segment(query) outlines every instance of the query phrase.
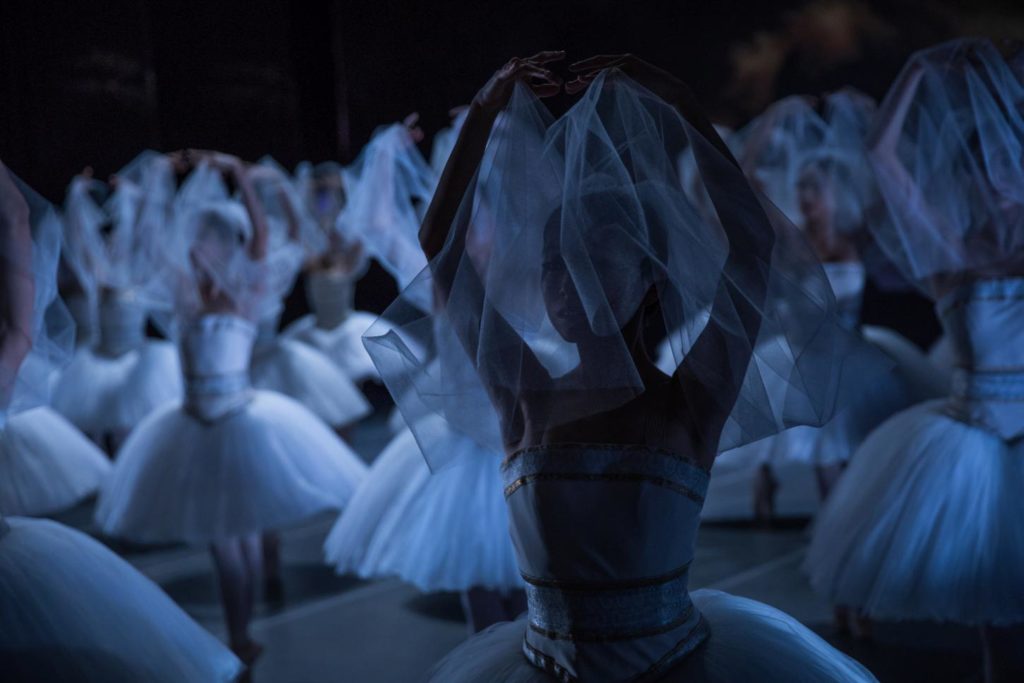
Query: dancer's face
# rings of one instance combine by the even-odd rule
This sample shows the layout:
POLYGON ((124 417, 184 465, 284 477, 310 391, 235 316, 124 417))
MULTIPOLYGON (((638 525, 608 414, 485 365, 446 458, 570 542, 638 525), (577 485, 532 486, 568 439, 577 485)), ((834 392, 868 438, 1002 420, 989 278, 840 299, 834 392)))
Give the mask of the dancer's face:
POLYGON ((577 342, 590 334, 590 327, 583 303, 564 258, 560 243, 560 221, 554 217, 545 228, 542 270, 542 293, 548 316, 557 332, 568 342, 577 342))
MULTIPOLYGON (((579 267, 582 272, 593 276, 595 289, 590 294, 601 298, 593 303, 606 313, 610 313, 621 326, 634 317, 641 306, 644 294, 651 284, 646 276, 644 264, 623 238, 621 225, 597 226, 591 228, 587 237, 588 246, 579 267)), ((547 312, 555 329, 567 341, 577 343, 596 334, 572 273, 567 264, 560 240, 560 225, 549 225, 546 230, 542 268, 542 291, 547 312)))
POLYGON ((829 222, 835 210, 835 198, 831 180, 825 172, 814 164, 805 168, 801 173, 797 183, 798 208, 806 224, 824 224, 829 222))
POLYGON ((231 310, 234 305, 229 293, 222 288, 220 283, 225 278, 233 263, 244 250, 245 236, 218 217, 211 215, 206 215, 190 251, 190 255, 201 300, 208 310, 223 311, 231 310))
POLYGON ((344 204, 344 192, 339 179, 335 176, 318 176, 314 181, 313 194, 314 210, 317 218, 324 224, 328 223, 333 224, 344 204))
POLYGON ((546 257, 543 265, 542 282, 545 304, 549 318, 557 331, 567 342, 578 342, 590 334, 590 327, 584 306, 569 272, 563 260, 559 257, 546 257))

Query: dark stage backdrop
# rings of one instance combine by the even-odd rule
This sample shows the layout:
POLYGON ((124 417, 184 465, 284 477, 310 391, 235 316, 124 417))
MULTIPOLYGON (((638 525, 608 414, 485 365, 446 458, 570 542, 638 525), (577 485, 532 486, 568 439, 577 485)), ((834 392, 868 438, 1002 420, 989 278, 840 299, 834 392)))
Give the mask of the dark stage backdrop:
MULTIPOLYGON (((60 201, 70 177, 90 165, 100 177, 111 173, 145 148, 213 147, 254 160, 267 153, 291 169, 300 159, 350 161, 377 126, 418 110, 427 137, 446 123, 448 108, 467 102, 488 76, 508 58, 562 47, 578 58, 597 53, 635 52, 685 78, 720 120, 737 125, 759 107, 730 85, 738 45, 781 34, 791 43, 801 35, 793 13, 807 2, 592 0, 588 2, 536 0, 433 2, 381 0, 184 0, 107 0, 89 3, 66 0, 3 0, 0 4, 0 158, 52 201, 60 201)), ((879 98, 911 50, 959 32, 957 4, 903 0, 851 4, 878 16, 889 30, 866 42, 856 58, 823 71, 814 51, 791 50, 762 84, 772 96, 825 90, 850 82, 879 98)), ((907 323, 906 310, 923 306, 912 297, 902 302, 868 301, 867 315, 873 322, 894 323, 922 343, 937 333, 926 306, 907 323)), ((358 305, 380 311, 395 293, 380 269, 373 269, 358 291, 358 305)), ((304 311, 301 290, 291 297, 288 318, 304 311)), ((1013 3, 987 3, 1004 13, 1013 3)))

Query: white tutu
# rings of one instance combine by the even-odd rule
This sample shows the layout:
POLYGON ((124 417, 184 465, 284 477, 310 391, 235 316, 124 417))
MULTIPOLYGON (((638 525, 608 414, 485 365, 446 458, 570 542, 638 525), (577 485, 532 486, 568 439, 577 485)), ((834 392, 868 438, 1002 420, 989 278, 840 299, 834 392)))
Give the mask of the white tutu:
MULTIPOLYGON (((858 377, 843 380, 856 383, 843 389, 847 395, 856 396, 856 400, 841 411, 822 427, 800 426, 791 428, 748 446, 758 452, 758 459, 762 462, 777 463, 791 461, 820 466, 836 465, 848 461, 856 449, 872 430, 893 414, 920 400, 940 395, 946 388, 940 381, 934 386, 916 386, 910 378, 936 381, 919 367, 928 362, 919 352, 908 370, 903 370, 909 358, 888 356, 898 365, 891 372, 880 375, 876 373, 866 383, 858 377)), ((880 328, 874 328, 872 333, 889 345, 878 347, 888 355, 890 348, 911 358, 910 353, 894 340, 903 338, 889 330, 883 335, 880 328)))
POLYGON ((410 429, 399 433, 378 456, 367 477, 324 543, 325 556, 339 573, 354 573, 365 578, 398 576, 425 592, 465 590, 475 586, 499 590, 523 587, 508 530, 508 514, 502 493, 499 455, 483 451, 476 443, 447 429, 440 417, 428 417, 437 421, 441 442, 435 446, 452 452, 451 464, 431 475, 410 429))
POLYGON ((900 374, 905 380, 910 399, 913 404, 932 399, 949 395, 952 378, 951 370, 953 363, 938 362, 930 353, 926 353, 902 335, 889 328, 879 326, 865 325, 860 328, 863 338, 879 348, 895 362, 900 374))
POLYGON ((279 337, 253 355, 251 366, 251 378, 254 387, 280 393, 295 399, 333 428, 344 427, 364 417, 371 412, 371 407, 365 398, 348 377, 322 353, 299 342, 279 337))
POLYGON ((57 413, 46 407, 38 407, 11 416, 0 432, 0 514, 37 516, 55 513, 70 507, 98 491, 110 473, 111 467, 109 461, 97 447, 57 413))
MULTIPOLYGON (((822 639, 790 616, 763 603, 713 590, 699 590, 692 593, 692 599, 710 626, 710 637, 659 680, 693 683, 735 683, 748 681, 790 683, 806 683, 874 681, 874 677, 861 665, 830 646, 822 639)), ((471 638, 447 655, 429 674, 429 680, 450 683, 487 681, 491 683, 537 683, 559 680, 530 664, 522 653, 526 621, 525 616, 515 621, 496 625, 471 638)))
POLYGON ((111 478, 102 492, 95 518, 105 534, 138 542, 184 542, 198 544, 233 536, 283 527, 322 511, 343 508, 367 471, 362 461, 315 416, 293 400, 272 392, 254 391, 252 400, 238 411, 212 423, 203 421, 176 407, 167 407, 153 414, 136 429, 122 447, 111 478))
POLYGON ((315 316, 307 315, 295 321, 285 330, 284 335, 312 346, 327 356, 354 382, 359 383, 369 379, 379 380, 379 374, 362 342, 362 336, 377 319, 376 315, 360 311, 350 311, 340 324, 328 331, 317 326, 315 316))
POLYGON ((131 430, 154 409, 181 399, 183 389, 180 365, 177 350, 171 342, 147 340, 140 348, 129 351, 117 357, 105 357, 90 349, 79 349, 60 377, 53 400, 53 407, 81 430, 90 435, 131 430))
POLYGON ((892 417, 865 441, 819 515, 805 565, 813 586, 834 603, 857 607, 879 619, 927 619, 971 624, 984 623, 1006 624, 1024 621, 1024 585, 1021 578, 1024 552, 1024 441, 1008 444, 992 433, 956 420, 946 414, 946 400, 921 404, 892 417))
POLYGON ((0 678, 9 683, 40 683, 74 681, 113 683, 206 683, 234 681, 241 671, 241 663, 213 636, 193 621, 156 585, 102 545, 80 533, 51 521, 8 517, 9 530, 0 532, 0 667, 0 678))
POLYGON ((861 328, 862 336, 886 354, 896 365, 895 371, 861 388, 858 400, 822 428, 803 426, 791 428, 771 437, 725 452, 716 459, 707 502, 702 512, 702 518, 712 520, 749 519, 753 513, 753 488, 758 466, 769 463, 778 488, 775 495, 775 512, 781 516, 812 516, 819 507, 819 495, 814 470, 815 466, 833 466, 846 462, 871 431, 894 413, 916 403, 948 394, 951 377, 948 370, 935 367, 919 349, 896 332, 882 327, 866 326, 861 328))

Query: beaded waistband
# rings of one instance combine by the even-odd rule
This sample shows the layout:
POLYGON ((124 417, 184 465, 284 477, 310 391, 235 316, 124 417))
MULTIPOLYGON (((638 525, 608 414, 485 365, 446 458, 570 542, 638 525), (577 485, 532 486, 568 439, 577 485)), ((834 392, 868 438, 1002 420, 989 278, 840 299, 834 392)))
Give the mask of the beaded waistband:
POLYGON ((690 597, 687 586, 700 507, 708 485, 709 473, 688 457, 641 445, 591 444, 558 444, 526 448, 509 455, 502 467, 506 498, 528 604, 528 623, 522 651, 534 665, 563 681, 599 679, 652 680, 699 646, 708 635, 708 626, 690 597), (647 552, 646 532, 673 544, 669 553, 647 552), (619 525, 618 508, 632 524, 619 525), (600 514, 586 515, 595 505, 604 507, 600 514), (608 538, 606 534, 635 534, 642 536, 608 538))
POLYGON ((962 369, 958 369, 953 372, 951 392, 954 398, 969 401, 1024 401, 1024 371, 1013 370, 1007 371, 970 371, 962 369))
POLYGON ((252 396, 248 371, 228 374, 203 376, 185 375, 185 392, 184 409, 190 414, 204 421, 213 421, 227 416, 236 412, 248 404, 252 396))

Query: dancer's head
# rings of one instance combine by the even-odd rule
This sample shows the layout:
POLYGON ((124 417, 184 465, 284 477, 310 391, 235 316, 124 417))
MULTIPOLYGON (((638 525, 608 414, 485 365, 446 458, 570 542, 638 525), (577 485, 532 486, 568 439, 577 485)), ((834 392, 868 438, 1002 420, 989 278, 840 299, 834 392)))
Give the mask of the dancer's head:
POLYGON ((588 193, 568 208, 560 207, 551 213, 544 228, 542 287, 545 307, 555 329, 568 342, 581 343, 589 338, 621 334, 631 341, 637 329, 642 330, 647 318, 657 314, 659 283, 665 279, 664 268, 658 263, 659 245, 666 236, 653 211, 643 205, 634 194, 617 190, 588 193))
POLYGON ((216 310, 234 309, 233 296, 238 292, 231 292, 226 283, 234 279, 241 264, 248 259, 246 248, 251 235, 251 227, 244 209, 235 202, 227 200, 208 202, 195 210, 194 218, 196 227, 194 240, 189 251, 190 260, 193 268, 200 297, 205 307, 216 310))

